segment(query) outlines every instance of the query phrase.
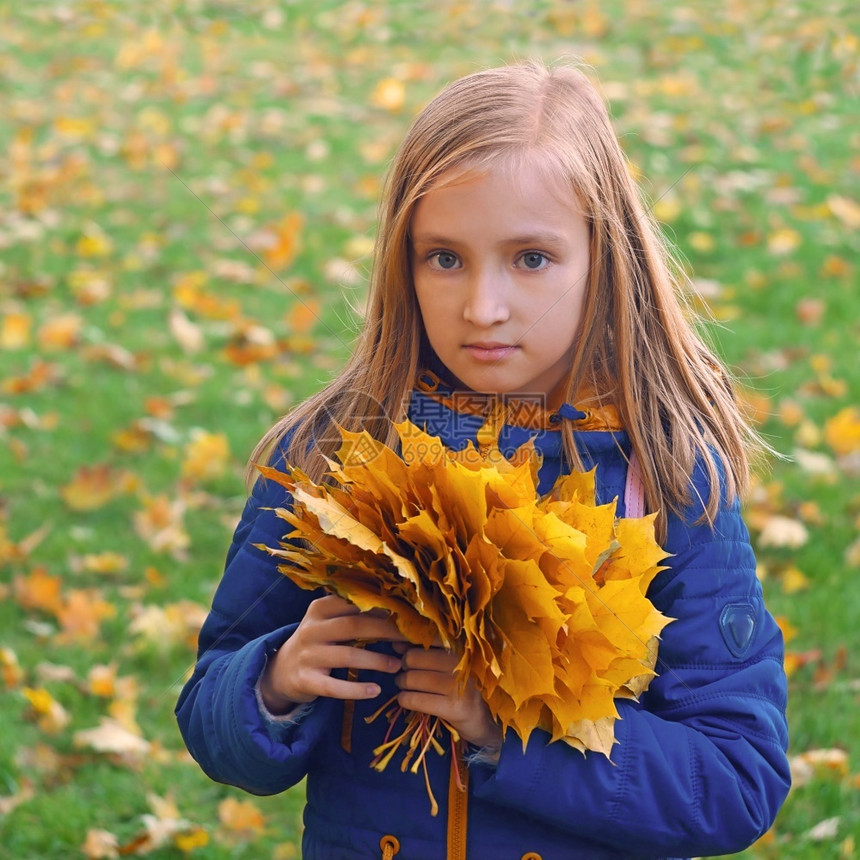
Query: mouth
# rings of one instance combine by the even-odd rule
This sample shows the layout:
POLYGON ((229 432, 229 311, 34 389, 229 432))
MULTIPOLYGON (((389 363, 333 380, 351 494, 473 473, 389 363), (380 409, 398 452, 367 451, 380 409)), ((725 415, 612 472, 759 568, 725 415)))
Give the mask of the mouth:
POLYGON ((495 342, 475 342, 477 343, 465 344, 464 348, 470 353, 472 357, 480 361, 497 361, 506 357, 514 352, 518 347, 514 345, 495 342))

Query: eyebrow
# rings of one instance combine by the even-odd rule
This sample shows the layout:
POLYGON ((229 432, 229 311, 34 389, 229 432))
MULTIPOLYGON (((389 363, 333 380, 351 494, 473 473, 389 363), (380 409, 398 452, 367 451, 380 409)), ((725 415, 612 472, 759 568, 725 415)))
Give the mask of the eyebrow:
MULTIPOLYGON (((504 240, 499 244, 506 245, 550 247, 558 247, 564 245, 566 240, 559 234, 549 231, 536 231, 530 233, 514 236, 504 240)), ((436 234, 411 234, 410 238, 413 244, 437 246, 449 246, 458 244, 458 238, 436 234)))

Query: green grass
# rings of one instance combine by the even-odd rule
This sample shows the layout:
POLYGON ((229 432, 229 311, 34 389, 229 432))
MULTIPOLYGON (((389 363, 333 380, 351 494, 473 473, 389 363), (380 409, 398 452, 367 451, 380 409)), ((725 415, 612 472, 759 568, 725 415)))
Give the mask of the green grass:
MULTIPOLYGON (((364 297, 367 257, 356 260, 354 283, 344 289, 331 261, 360 257, 360 242, 373 234, 379 179, 410 118, 445 82, 480 67, 527 57, 581 56, 610 96, 615 126, 671 241, 694 279, 716 281, 707 333, 768 415, 761 428, 778 452, 811 450, 834 461, 833 479, 816 478, 793 461, 775 461, 747 506, 751 523, 768 511, 804 520, 811 539, 798 549, 760 547, 768 604, 798 630, 788 650, 821 653, 791 676, 792 755, 823 747, 848 751, 848 773, 822 774, 792 792, 770 837, 743 856, 770 858, 848 858, 859 838, 856 624, 860 603, 846 549, 858 538, 857 452, 840 460, 821 434, 834 414, 859 401, 857 227, 833 199, 860 200, 856 111, 860 17, 848 1, 735 4, 558 0, 413 3, 289 2, 5 3, 0 12, 0 382, 26 376, 40 359, 56 365, 56 381, 31 392, 0 391, 0 526, 14 544, 46 526, 46 536, 22 558, 0 543, 0 644, 16 653, 24 678, 4 691, 0 711, 0 799, 32 788, 32 796, 0 817, 0 858, 77 856, 90 828, 112 831, 122 845, 141 832, 149 794, 173 797, 181 815, 208 832, 205 858, 288 856, 300 837, 301 786, 276 798, 253 799, 267 819, 265 830, 229 840, 218 824, 218 803, 242 793, 210 782, 184 755, 171 710, 194 651, 181 642, 164 650, 127 632, 141 606, 168 607, 184 599, 208 606, 244 495, 242 467, 256 440, 289 404, 299 402, 329 379, 348 353, 357 325, 350 308, 364 297), (139 684, 135 716, 144 736, 162 752, 133 767, 73 745, 74 732, 94 727, 111 705, 85 688, 91 666, 110 663, 139 684), (41 566, 70 590, 94 588, 117 609, 96 637, 62 642, 52 613, 22 606, 17 582, 41 566), (158 552, 136 534, 133 522, 146 494, 186 499, 187 558, 158 552), (183 308, 204 339, 200 351, 186 353, 167 325, 177 280, 198 270, 214 305, 239 309, 232 319, 183 308), (136 477, 138 484, 91 511, 70 510, 59 493, 81 467, 97 463, 136 477), (182 480, 182 459, 194 427, 226 436, 231 451, 225 474, 190 485, 182 480), (21 688, 42 686, 43 662, 71 668, 75 679, 43 682, 71 719, 57 734, 46 734, 32 720, 21 688), (270 272, 254 248, 254 234, 291 212, 303 216, 295 260, 270 272), (237 319, 264 328, 287 347, 263 362, 239 367, 224 353, 237 328, 237 319), (118 448, 114 434, 151 415, 150 398, 168 398, 174 405, 143 451, 118 448), (69 312, 81 318, 80 333, 67 348, 40 342, 40 327, 69 312), (123 554, 128 566, 110 574, 79 571, 77 558, 106 550, 123 554), (375 87, 389 77, 404 83, 404 104, 395 111, 373 104, 375 87), (312 302, 321 319, 297 333, 286 316, 299 300, 312 302), (792 564, 810 580, 804 591, 785 593, 779 573, 792 564), (816 843, 806 835, 819 821, 839 816, 836 836, 816 843), (4 326, 18 313, 30 320, 29 334, 16 344, 4 326), (108 237, 102 253, 88 257, 80 239, 96 231, 108 237), (114 366, 96 353, 103 346, 122 346, 128 366, 114 366), (820 320, 804 319, 798 303, 819 300, 820 320), (800 405, 802 422, 783 421, 788 402, 800 405), (81 292, 87 274, 105 285, 81 292)), ((170 843, 149 856, 182 857, 170 843)))

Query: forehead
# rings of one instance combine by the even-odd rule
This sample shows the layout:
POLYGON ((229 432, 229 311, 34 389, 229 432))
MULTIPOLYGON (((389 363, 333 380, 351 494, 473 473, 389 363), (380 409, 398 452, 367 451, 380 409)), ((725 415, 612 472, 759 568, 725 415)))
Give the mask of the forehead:
POLYGON ((582 208, 568 180, 559 176, 559 171, 544 159, 504 159, 489 163, 458 166, 443 173, 420 198, 412 214, 410 232, 414 235, 438 231, 440 222, 487 229, 493 226, 515 229, 519 224, 558 225, 583 218, 582 208))
POLYGON ((470 182, 491 175, 508 185, 513 192, 523 191, 523 184, 534 186, 536 180, 550 189, 558 196, 560 201, 568 201, 573 190, 573 185, 567 172, 555 157, 548 153, 537 149, 500 154, 494 154, 481 158, 475 157, 442 173, 426 190, 425 194, 444 188, 470 182))

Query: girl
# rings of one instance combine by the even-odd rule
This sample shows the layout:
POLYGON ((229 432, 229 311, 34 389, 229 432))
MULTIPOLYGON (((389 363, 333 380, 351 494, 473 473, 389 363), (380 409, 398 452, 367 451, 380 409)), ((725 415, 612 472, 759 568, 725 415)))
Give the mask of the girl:
POLYGON ((280 792, 308 776, 302 856, 312 858, 590 858, 672 857, 735 852, 768 829, 789 787, 781 635, 763 603, 738 498, 748 478, 747 452, 758 443, 739 413, 726 373, 687 323, 657 230, 640 201, 601 100, 579 70, 525 64, 476 73, 450 85, 419 115, 396 156, 384 196, 366 325, 349 365, 328 387, 279 422, 259 444, 253 459, 295 464, 320 481, 341 439, 333 424, 364 430, 395 446, 393 423, 407 416, 456 450, 464 447, 499 400, 509 408, 499 445, 507 454, 532 437, 542 458, 539 491, 548 491, 562 470, 597 468, 598 503, 619 497, 619 515, 656 511, 662 545, 672 555, 648 592, 654 605, 675 620, 662 634, 657 677, 639 701, 620 700, 613 759, 577 751, 536 730, 525 747, 511 732, 504 737, 473 685, 460 692, 452 673, 457 658, 440 648, 412 648, 383 613, 361 613, 340 597, 301 591, 276 570, 276 561, 254 545, 276 546, 287 529, 271 510, 288 502, 281 487, 258 480, 235 534, 224 576, 201 634, 198 663, 176 709, 191 754, 212 778, 260 794, 280 792), (445 718, 467 744, 466 790, 458 788, 447 759, 432 754, 427 761, 441 814, 431 817, 423 780, 392 765, 380 773, 368 766, 386 725, 364 720, 398 690, 402 707, 445 718))

